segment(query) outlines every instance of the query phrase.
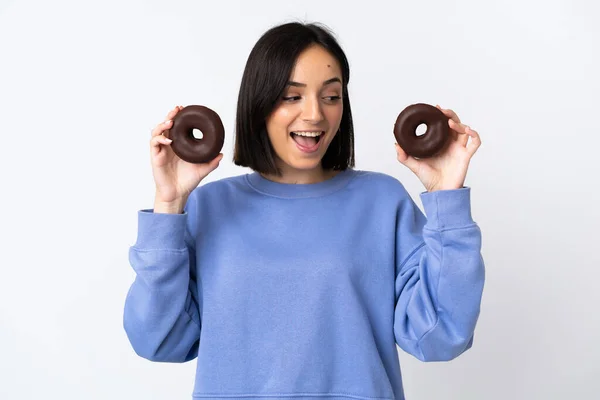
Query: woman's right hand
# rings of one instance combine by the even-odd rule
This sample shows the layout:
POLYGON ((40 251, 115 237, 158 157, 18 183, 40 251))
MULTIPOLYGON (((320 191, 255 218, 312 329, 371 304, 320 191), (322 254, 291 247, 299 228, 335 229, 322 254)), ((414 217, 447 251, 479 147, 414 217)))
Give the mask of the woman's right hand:
POLYGON ((156 188, 155 205, 159 204, 164 205, 177 204, 180 211, 189 195, 209 173, 218 167, 219 163, 223 156, 222 152, 211 161, 207 163, 197 164, 187 162, 178 157, 173 151, 170 145, 171 141, 168 137, 169 129, 172 125, 172 120, 175 116, 183 107, 177 106, 167 114, 166 120, 155 127, 152 131, 150 145, 152 170, 156 188))

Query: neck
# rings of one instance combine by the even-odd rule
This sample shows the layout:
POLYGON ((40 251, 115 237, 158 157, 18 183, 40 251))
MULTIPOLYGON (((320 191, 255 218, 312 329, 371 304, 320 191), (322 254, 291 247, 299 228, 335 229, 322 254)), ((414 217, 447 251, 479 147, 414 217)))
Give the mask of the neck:
POLYGON ((310 170, 301 170, 289 168, 289 166, 280 166, 281 175, 271 174, 261 174, 264 178, 278 183, 295 184, 309 184, 322 182, 335 176, 340 171, 328 170, 323 169, 320 164, 318 167, 310 170))

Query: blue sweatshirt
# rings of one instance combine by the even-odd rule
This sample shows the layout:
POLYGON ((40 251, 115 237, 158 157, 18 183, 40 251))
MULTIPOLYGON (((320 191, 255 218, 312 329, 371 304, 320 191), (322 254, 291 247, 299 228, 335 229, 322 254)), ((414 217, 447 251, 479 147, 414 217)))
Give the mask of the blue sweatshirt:
POLYGON ((312 184, 283 184, 270 181, 255 172, 199 185, 189 196, 182 214, 153 213, 152 209, 138 209, 138 240, 130 247, 129 260, 136 274, 124 303, 124 329, 137 355, 158 362, 186 362, 197 358, 193 398, 209 400, 255 397, 276 400, 305 397, 333 400, 404 400, 404 393, 396 343, 404 351, 423 361, 448 361, 471 348, 484 285, 484 264, 481 254, 481 231, 471 216, 470 187, 420 193, 424 215, 398 180, 383 173, 348 169, 325 181, 312 184))

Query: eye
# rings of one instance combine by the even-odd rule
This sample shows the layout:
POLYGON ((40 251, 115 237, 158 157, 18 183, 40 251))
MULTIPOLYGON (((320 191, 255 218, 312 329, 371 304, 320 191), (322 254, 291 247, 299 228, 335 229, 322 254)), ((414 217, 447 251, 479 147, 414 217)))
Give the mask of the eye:
POLYGON ((282 97, 283 100, 287 102, 292 102, 300 99, 300 96, 289 96, 287 97, 282 97))
POLYGON ((325 96, 324 99, 332 103, 336 102, 341 99, 341 96, 325 96))

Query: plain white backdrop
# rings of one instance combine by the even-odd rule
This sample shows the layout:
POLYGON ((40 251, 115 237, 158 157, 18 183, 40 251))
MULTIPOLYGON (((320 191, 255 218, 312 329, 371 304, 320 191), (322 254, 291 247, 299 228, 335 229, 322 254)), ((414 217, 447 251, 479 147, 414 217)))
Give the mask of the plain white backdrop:
POLYGON ((149 157, 150 130, 176 105, 205 104, 221 114, 226 130, 225 158, 205 182, 249 171, 232 164, 233 131, 237 93, 246 59, 258 37, 273 25, 294 20, 323 22, 334 31, 350 60, 351 73, 349 88, 355 124, 357 168, 385 172, 400 179, 420 206, 421 182, 396 159, 392 129, 398 113, 410 103, 426 102, 455 110, 463 121, 479 132, 483 143, 472 160, 466 182, 472 189, 472 215, 482 230, 487 275, 482 310, 472 350, 448 363, 422 363, 399 350, 407 399, 596 399, 600 390, 599 243, 600 203, 599 176, 600 6, 594 0, 414 1, 183 1, 57 1, 0 0, 1 257, 0 262, 0 399, 191 399, 196 361, 184 364, 155 364, 134 355, 121 325, 125 294, 135 275, 128 263, 128 248, 136 239, 137 209, 153 207, 154 190, 149 157))

